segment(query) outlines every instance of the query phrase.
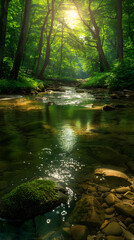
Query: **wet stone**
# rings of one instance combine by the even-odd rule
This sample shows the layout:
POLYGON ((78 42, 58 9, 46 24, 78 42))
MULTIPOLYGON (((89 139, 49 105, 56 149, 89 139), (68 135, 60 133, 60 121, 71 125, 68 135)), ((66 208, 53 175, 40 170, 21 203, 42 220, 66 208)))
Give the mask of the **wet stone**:
POLYGON ((106 240, 123 240, 125 239, 121 236, 107 236, 106 240))
MULTIPOLYGON (((109 169, 103 168, 99 168, 94 171, 95 180, 97 178, 103 177, 109 185, 110 186, 114 185, 114 187, 123 186, 127 186, 131 185, 132 182, 130 178, 124 173, 120 171, 109 169)), ((120 155, 121 159, 123 159, 124 155, 120 155)), ((118 154, 117 153, 115 158, 116 159, 118 154)), ((110 150, 109 148, 109 152, 110 154, 110 150)), ((113 155, 111 151, 112 157, 113 155)), ((127 158, 126 159, 127 161, 127 158)))
POLYGON ((134 193, 129 191, 123 195, 124 197, 130 199, 130 200, 134 200, 134 193))
POLYGON ((104 110, 102 111, 110 111, 115 110, 115 107, 111 105, 104 105, 102 109, 104 110))
POLYGON ((133 219, 129 217, 127 218, 126 218, 124 222, 126 226, 128 226, 133 223, 133 219))
POLYGON ((109 223, 109 220, 105 220, 103 224, 101 225, 100 230, 104 229, 109 223))
POLYGON ((105 211, 106 214, 111 214, 116 210, 112 207, 110 208, 106 208, 105 211))
POLYGON ((118 212, 122 213, 126 216, 128 216, 134 218, 134 205, 129 204, 127 203, 123 203, 121 200, 120 203, 115 204, 115 207, 117 211, 118 212))
POLYGON ((96 188, 93 186, 88 186, 88 190, 87 188, 88 192, 96 192, 96 188))
POLYGON ((73 225, 71 228, 71 235, 73 240, 87 240, 88 232, 88 230, 86 226, 82 225, 73 225))
POLYGON ((105 200, 108 205, 111 205, 116 204, 114 203, 121 201, 112 193, 111 192, 108 196, 107 194, 107 198, 106 196, 105 200))
POLYGON ((106 192, 110 191, 110 188, 103 186, 98 186, 98 191, 101 192, 106 192))
POLYGON ((68 227, 64 227, 62 228, 63 234, 65 234, 67 236, 71 236, 71 229, 68 227))
POLYGON ((111 214, 105 214, 105 219, 109 219, 109 220, 113 218, 114 218, 115 214, 115 213, 111 214))
POLYGON ((129 199, 122 199, 122 203, 127 204, 133 205, 134 201, 129 199))
POLYGON ((134 223, 133 223, 129 225, 128 230, 132 233, 134 234, 134 223))
POLYGON ((111 235, 120 236, 122 234, 122 230, 118 222, 112 222, 110 223, 101 231, 107 235, 111 235))
POLYGON ((121 187, 114 189, 111 190, 111 192, 122 193, 127 193, 125 192, 130 191, 130 187, 128 186, 126 187, 121 187))
POLYGON ((102 205, 103 208, 108 208, 107 202, 106 204, 105 201, 102 205))
POLYGON ((123 229, 123 236, 125 239, 126 240, 134 240, 134 235, 130 232, 123 229))
POLYGON ((96 235, 88 235, 87 240, 96 240, 96 235))

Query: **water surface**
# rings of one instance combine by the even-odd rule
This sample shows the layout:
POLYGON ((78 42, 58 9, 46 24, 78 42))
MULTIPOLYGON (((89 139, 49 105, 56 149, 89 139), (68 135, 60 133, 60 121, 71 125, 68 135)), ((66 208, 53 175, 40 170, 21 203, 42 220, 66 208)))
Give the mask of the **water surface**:
POLYGON ((1 219, 0 228, 0 239, 5 240, 13 240, 52 239, 61 235, 60 230, 72 207, 71 198, 76 199, 75 190, 75 185, 81 177, 87 174, 92 175, 93 171, 96 167, 111 167, 115 169, 121 170, 132 176, 134 169, 133 162, 134 150, 134 113, 133 111, 134 103, 126 99, 116 100, 111 100, 106 92, 97 93, 93 92, 76 93, 75 88, 64 88, 64 92, 53 92, 51 91, 47 94, 40 94, 35 97, 11 96, 1 96, 0 99, 0 195, 2 196, 16 186, 36 177, 44 177, 55 178, 66 186, 70 194, 70 199, 67 205, 63 205, 49 213, 37 217, 24 223, 20 226, 15 226, 14 224, 5 222, 1 219), (123 104, 126 106, 109 112, 102 111, 103 105, 111 102, 114 104, 123 104), (105 99, 97 99, 104 94, 105 99))

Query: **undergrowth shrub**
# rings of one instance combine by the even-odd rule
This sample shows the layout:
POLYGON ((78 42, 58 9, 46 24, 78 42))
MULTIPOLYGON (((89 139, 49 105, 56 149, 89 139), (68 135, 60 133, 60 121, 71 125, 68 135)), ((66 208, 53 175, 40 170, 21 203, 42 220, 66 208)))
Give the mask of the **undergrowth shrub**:
POLYGON ((114 66, 111 71, 107 74, 106 85, 109 89, 117 90, 121 90, 126 88, 127 89, 134 89, 134 64, 131 63, 127 61, 122 61, 124 62, 114 64, 114 66))
POLYGON ((97 87, 101 88, 105 87, 105 81, 107 77, 107 73, 95 73, 95 76, 91 77, 86 80, 88 81, 84 83, 80 86, 83 88, 92 88, 97 87))

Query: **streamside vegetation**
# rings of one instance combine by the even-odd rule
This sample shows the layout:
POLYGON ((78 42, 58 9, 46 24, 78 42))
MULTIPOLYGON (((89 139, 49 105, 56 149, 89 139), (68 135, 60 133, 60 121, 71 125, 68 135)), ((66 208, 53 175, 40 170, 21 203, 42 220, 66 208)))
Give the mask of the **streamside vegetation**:
POLYGON ((100 1, 84 0, 28 0, 23 1, 19 0, 2 0, 0 4, 0 93, 5 92, 7 93, 20 91, 25 89, 27 93, 33 90, 41 90, 45 84, 49 84, 50 80, 62 80, 66 79, 67 84, 69 80, 86 79, 86 83, 81 86, 86 88, 95 87, 107 87, 111 89, 134 89, 134 26, 133 22, 134 16, 134 4, 133 0, 104 0, 100 1))

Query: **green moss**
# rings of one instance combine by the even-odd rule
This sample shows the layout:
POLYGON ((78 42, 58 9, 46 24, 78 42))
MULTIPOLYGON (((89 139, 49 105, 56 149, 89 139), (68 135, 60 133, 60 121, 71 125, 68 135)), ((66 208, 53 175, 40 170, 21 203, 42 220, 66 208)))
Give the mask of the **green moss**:
POLYGON ((47 180, 38 180, 40 179, 22 184, 14 189, 8 194, 7 194, 2 198, 3 206, 2 216, 7 217, 5 218, 18 219, 29 218, 33 216, 37 215, 40 213, 48 211, 53 208, 53 207, 58 200, 58 192, 56 186, 56 185, 53 181, 47 180))

